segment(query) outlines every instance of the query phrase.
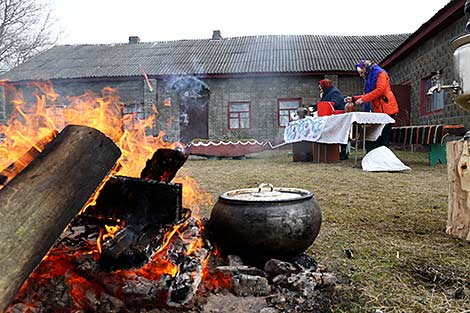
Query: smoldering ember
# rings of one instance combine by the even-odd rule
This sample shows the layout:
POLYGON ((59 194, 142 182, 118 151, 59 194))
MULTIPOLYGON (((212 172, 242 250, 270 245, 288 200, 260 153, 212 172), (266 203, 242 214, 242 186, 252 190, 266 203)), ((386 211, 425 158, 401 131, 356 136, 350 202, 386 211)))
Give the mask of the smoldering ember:
MULTIPOLYGON (((189 157, 182 143, 166 143, 162 137, 147 137, 144 129, 151 121, 141 120, 141 125, 130 130, 121 128, 119 97, 113 89, 104 88, 102 95, 87 95, 73 100, 59 112, 50 110, 44 101, 56 98, 52 85, 43 85, 40 89, 49 93, 37 96, 37 103, 25 103, 19 93, 8 126, 0 126, 0 133, 5 134, 2 145, 8 153, 2 160, 0 200, 2 217, 1 232, 1 309, 10 312, 201 312, 211 296, 219 297, 221 303, 230 296, 249 303, 255 299, 264 299, 253 304, 268 313, 270 309, 298 312, 320 311, 331 304, 326 296, 336 284, 336 277, 303 251, 313 242, 320 229, 321 215, 319 204, 308 191, 260 186, 258 194, 267 198, 284 194, 300 198, 294 210, 289 207, 291 201, 286 201, 286 212, 301 211, 311 222, 299 229, 287 217, 282 221, 297 233, 286 239, 286 253, 269 249, 257 252, 256 239, 245 242, 247 249, 225 245, 218 239, 210 220, 204 220, 198 216, 198 206, 211 200, 209 194, 201 189, 192 178, 176 174, 189 157)), ((273 240, 284 239, 278 235, 273 240)))

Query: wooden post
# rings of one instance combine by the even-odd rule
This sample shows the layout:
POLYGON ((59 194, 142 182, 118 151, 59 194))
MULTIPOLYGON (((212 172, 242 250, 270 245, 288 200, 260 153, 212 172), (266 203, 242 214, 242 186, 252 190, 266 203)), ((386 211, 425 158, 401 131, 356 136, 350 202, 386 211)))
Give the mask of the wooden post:
POLYGON ((107 137, 97 130, 89 127, 72 125, 66 127, 28 166, 8 183, 0 192, 0 312, 3 312, 13 299, 20 287, 43 258, 71 220, 76 216, 114 165, 120 154, 119 148, 107 137))
POLYGON ((446 152, 448 175, 449 192, 448 197, 448 215, 446 233, 456 237, 470 241, 470 143, 467 141, 451 141, 446 143, 446 152))

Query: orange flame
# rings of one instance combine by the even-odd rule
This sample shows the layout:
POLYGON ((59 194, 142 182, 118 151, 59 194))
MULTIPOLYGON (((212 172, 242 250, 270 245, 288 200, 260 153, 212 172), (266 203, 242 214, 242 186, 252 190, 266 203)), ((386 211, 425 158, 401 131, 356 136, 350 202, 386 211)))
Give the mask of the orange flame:
MULTIPOLYGON (((123 116, 123 105, 115 89, 106 86, 99 95, 88 92, 80 96, 61 97, 55 92, 51 83, 35 83, 28 86, 36 88, 35 98, 36 102, 32 104, 26 102, 22 93, 7 82, 0 81, 9 97, 13 110, 6 126, 0 124, 0 171, 15 163, 17 171, 8 175, 13 177, 32 160, 37 153, 67 125, 71 124, 88 126, 98 129, 113 140, 120 147, 122 155, 112 173, 138 178, 146 162, 158 148, 175 148, 181 146, 181 143, 168 143, 163 140, 163 132, 157 137, 149 137, 145 133, 154 126, 154 118, 143 119, 134 124, 132 129, 125 129, 129 118, 136 121, 135 116, 123 116)), ((210 195, 199 187, 195 180, 187 176, 179 175, 172 181, 183 185, 183 206, 189 209, 190 215, 183 223, 176 225, 165 234, 161 248, 154 255, 153 259, 140 269, 115 272, 120 275, 142 275, 148 279, 157 279, 162 275, 176 276, 179 270, 178 265, 173 263, 168 254, 172 244, 176 239, 183 242, 186 255, 196 255, 203 246, 203 224, 199 216, 199 205, 212 203, 210 195), (189 220, 196 221, 189 225, 189 220)), ((31 278, 44 280, 53 277, 66 275, 71 265, 71 256, 56 250, 51 250, 31 278)), ((112 236, 119 230, 119 226, 108 226, 92 246, 77 252, 91 254, 97 259, 102 241, 112 236)), ((67 279, 74 287, 72 293, 79 303, 79 298, 84 297, 84 291, 90 288, 89 283, 69 273, 67 279)), ((208 271, 203 269, 203 279, 210 281, 209 285, 228 286, 228 277, 215 276, 211 278, 208 271)), ((84 207, 94 204, 107 179, 105 179, 84 207)), ((153 107, 154 116, 158 114, 157 108, 153 107)), ((207 265, 208 256, 203 265, 207 265)), ((4 170, 0 175, 6 175, 4 170)))
POLYGON ((54 90, 51 82, 30 84, 36 88, 35 98, 37 103, 32 104, 26 103, 21 91, 16 89, 9 83, 2 81, 0 85, 4 86, 7 94, 11 97, 10 103, 14 106, 6 127, 0 124, 0 133, 4 138, 0 140, 0 169, 6 168, 17 160, 38 142, 50 135, 54 131, 60 131, 67 125, 71 124, 88 126, 99 130, 112 139, 120 147, 122 154, 119 162, 122 166, 118 174, 137 177, 144 166, 147 159, 159 148, 165 147, 170 148, 175 147, 179 143, 168 143, 163 140, 163 132, 157 137, 150 137, 146 135, 146 131, 154 126, 154 117, 137 121, 133 129, 124 129, 123 105, 116 91, 110 87, 105 87, 99 96, 89 91, 80 96, 70 96, 61 98, 54 90))
POLYGON ((232 283, 232 279, 231 275, 227 273, 217 272, 211 272, 209 269, 208 263, 211 257, 220 258, 220 252, 216 247, 212 254, 207 257, 204 261, 203 273, 202 280, 206 289, 211 290, 215 290, 219 288, 223 288, 227 289, 231 287, 232 283))

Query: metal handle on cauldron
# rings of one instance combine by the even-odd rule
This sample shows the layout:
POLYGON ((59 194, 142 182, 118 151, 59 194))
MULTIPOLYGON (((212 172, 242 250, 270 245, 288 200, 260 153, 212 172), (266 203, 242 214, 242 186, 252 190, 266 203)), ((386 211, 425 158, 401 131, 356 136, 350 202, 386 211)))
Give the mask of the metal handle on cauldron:
POLYGON ((262 183, 257 187, 259 188, 258 193, 260 193, 263 187, 269 187, 271 188, 270 192, 273 192, 274 188, 272 184, 268 183, 262 183))

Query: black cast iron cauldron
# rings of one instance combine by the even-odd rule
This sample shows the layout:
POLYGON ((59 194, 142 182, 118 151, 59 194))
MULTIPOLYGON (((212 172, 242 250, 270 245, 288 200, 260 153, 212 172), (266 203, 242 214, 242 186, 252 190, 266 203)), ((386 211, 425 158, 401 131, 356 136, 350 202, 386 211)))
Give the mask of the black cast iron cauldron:
POLYGON ((319 233, 322 219, 320 207, 312 192, 306 190, 293 188, 275 188, 269 184, 262 184, 257 188, 253 188, 234 190, 223 193, 219 198, 212 210, 209 222, 209 227, 214 236, 214 240, 220 248, 223 254, 234 254, 251 259, 266 259, 270 258, 287 259, 298 255, 311 245, 319 233))

